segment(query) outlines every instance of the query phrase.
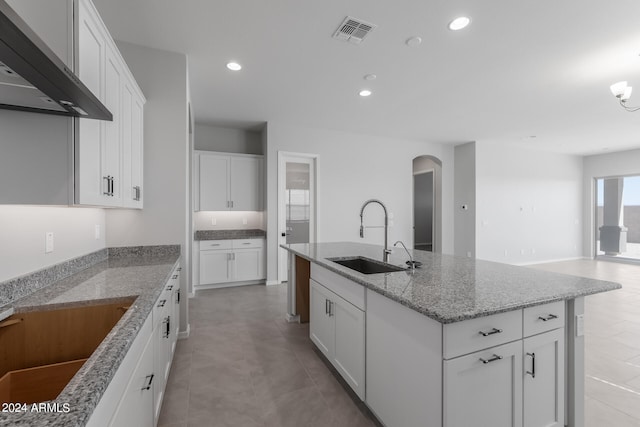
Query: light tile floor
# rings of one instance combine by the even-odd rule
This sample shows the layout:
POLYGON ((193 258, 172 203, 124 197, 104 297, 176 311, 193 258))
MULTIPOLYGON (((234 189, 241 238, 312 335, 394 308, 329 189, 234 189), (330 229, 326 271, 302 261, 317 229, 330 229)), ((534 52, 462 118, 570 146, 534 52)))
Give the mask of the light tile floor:
MULTIPOLYGON (((179 341, 159 422, 159 427, 214 426, 254 427, 377 426, 371 415, 314 349, 308 338, 308 325, 289 324, 284 321, 286 285, 229 288, 199 292, 197 298, 189 299, 190 309, 191 338, 179 341)), ((546 270, 622 282, 623 290, 586 297, 586 427, 640 427, 640 266, 598 261, 580 260, 532 266, 546 270)))
POLYGON ((187 340, 179 340, 159 421, 159 427, 214 426, 255 427, 315 427, 341 426, 360 427, 377 425, 368 411, 347 388, 316 352, 309 338, 308 325, 288 324, 283 320, 286 309, 286 285, 268 286, 259 285, 220 289, 199 292, 197 297, 189 300, 191 335, 187 340))

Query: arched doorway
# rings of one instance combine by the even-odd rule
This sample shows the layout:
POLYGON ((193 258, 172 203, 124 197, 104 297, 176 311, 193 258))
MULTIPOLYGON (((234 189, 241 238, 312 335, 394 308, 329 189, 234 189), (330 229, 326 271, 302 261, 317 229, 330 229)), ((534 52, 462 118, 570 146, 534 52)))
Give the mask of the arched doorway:
POLYGON ((442 163, 440 159, 429 155, 423 155, 413 159, 413 211, 414 249, 425 250, 435 252, 441 252, 442 219, 442 163))

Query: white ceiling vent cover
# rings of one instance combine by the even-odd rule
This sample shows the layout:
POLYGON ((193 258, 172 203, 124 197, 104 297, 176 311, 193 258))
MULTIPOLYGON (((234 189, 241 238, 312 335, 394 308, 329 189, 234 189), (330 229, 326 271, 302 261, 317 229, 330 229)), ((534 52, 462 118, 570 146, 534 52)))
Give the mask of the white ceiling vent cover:
POLYGON ((378 26, 349 16, 348 15, 335 32, 333 38, 344 41, 348 41, 355 44, 360 44, 370 32, 378 26))

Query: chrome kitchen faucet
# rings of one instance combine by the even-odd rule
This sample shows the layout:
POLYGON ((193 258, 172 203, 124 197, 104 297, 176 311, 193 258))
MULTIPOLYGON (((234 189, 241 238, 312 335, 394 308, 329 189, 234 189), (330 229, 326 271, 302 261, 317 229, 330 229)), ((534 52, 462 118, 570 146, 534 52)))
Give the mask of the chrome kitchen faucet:
POLYGON ((388 215, 386 207, 380 200, 374 199, 369 200, 365 201, 361 208, 360 215, 361 220, 360 233, 360 237, 364 239, 364 232, 363 217, 364 211, 367 205, 371 203, 377 203, 381 205, 384 211, 384 243, 383 258, 383 262, 388 262, 388 257, 391 252, 388 248, 388 215))

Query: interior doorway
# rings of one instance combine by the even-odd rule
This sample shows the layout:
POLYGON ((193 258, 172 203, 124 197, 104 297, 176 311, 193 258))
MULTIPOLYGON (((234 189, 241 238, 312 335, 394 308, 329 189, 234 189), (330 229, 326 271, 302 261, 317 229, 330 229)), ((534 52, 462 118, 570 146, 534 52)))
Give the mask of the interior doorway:
POLYGON ((436 156, 425 155, 413 158, 413 249, 437 252, 441 252, 442 219, 442 177, 442 163, 436 156))
MULTIPOLYGON (((316 241, 316 155, 308 154, 279 152, 278 185, 278 228, 279 244, 312 243, 316 241)), ((278 252, 278 282, 288 281, 287 251, 279 247, 278 252)))
POLYGON ((434 217, 433 213, 434 205, 434 170, 417 174, 413 176, 414 182, 414 248, 427 251, 433 251, 433 230, 434 226, 433 221, 434 217))

